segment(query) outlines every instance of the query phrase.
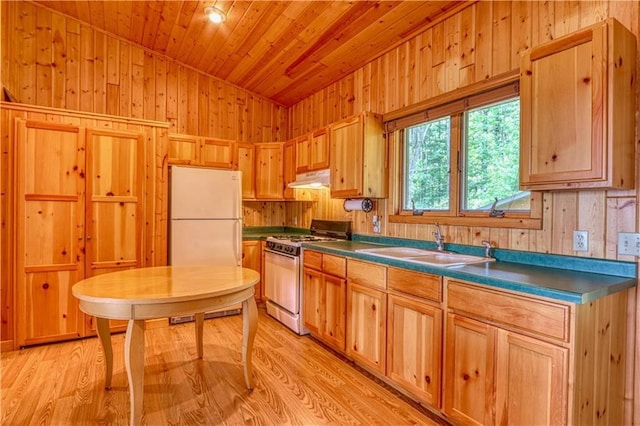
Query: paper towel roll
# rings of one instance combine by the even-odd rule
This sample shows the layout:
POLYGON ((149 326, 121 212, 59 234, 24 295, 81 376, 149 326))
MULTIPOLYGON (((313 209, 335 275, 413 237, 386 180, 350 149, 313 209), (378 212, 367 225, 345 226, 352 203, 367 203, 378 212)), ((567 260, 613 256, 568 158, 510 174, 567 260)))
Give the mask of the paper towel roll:
POLYGON ((346 199, 343 206, 345 211, 349 212, 352 211, 359 211, 370 212, 372 209, 372 201, 368 197, 364 199, 346 199))

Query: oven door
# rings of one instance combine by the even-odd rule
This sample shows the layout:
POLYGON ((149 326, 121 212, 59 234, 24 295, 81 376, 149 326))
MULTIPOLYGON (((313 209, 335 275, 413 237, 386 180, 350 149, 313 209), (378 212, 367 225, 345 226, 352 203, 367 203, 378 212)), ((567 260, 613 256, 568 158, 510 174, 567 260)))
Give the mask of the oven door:
POLYGON ((300 257, 276 252, 269 250, 265 250, 264 255, 264 289, 267 300, 283 308, 294 315, 300 313, 300 257))

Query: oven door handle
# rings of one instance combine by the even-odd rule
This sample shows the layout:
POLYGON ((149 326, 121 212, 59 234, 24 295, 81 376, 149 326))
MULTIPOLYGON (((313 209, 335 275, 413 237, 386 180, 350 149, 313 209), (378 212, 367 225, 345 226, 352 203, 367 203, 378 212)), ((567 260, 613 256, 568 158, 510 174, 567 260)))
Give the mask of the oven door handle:
POLYGON ((280 252, 279 252, 265 248, 265 250, 264 248, 265 253, 270 253, 279 256, 287 257, 288 258, 295 259, 299 257, 300 256, 296 256, 280 252))

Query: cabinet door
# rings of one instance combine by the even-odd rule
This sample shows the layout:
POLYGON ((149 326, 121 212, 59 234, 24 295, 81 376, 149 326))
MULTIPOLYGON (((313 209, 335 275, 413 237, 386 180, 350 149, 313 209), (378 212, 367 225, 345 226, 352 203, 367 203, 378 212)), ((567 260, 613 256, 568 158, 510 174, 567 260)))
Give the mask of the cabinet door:
POLYGON ((207 138, 202 140, 201 151, 201 165, 214 168, 223 169, 233 169, 233 161, 235 144, 233 141, 207 138))
POLYGON ((612 18, 608 20, 538 46, 524 53, 521 59, 521 153, 520 182, 523 189, 629 188, 634 187, 633 136, 635 119, 633 115, 635 86, 635 40, 633 34, 612 18))
POLYGON ((446 352, 444 357, 445 361, 445 396, 444 405, 445 413, 455 421, 463 424, 482 425, 489 425, 494 424, 494 371, 496 328, 492 326, 454 314, 448 314, 446 352))
POLYGON ((496 394, 497 424, 530 425, 538 424, 555 425, 567 424, 566 406, 567 400, 567 388, 568 350, 551 344, 503 330, 498 330, 496 373, 496 394))
POLYGON ((284 171, 283 194, 284 199, 295 199, 295 193, 293 188, 289 188, 288 185, 290 182, 294 182, 296 178, 296 170, 295 166, 296 158, 296 146, 295 141, 290 141, 283 144, 283 163, 284 171))
MULTIPOLYGON (((256 271, 261 273, 262 256, 261 249, 261 243, 258 239, 254 241, 243 241, 242 246, 242 266, 256 271)), ((262 300, 261 285, 261 280, 255 286, 255 300, 262 300)))
POLYGON ((321 334, 321 338, 328 344, 343 353, 345 349, 346 317, 346 281, 345 279, 323 274, 323 295, 321 311, 323 315, 321 334))
POLYGON ((256 198, 261 199, 283 199, 283 143, 261 143, 255 144, 256 164, 256 198))
POLYGON ((422 401, 434 407, 440 407, 442 358, 443 314, 441 309, 410 299, 389 294, 388 323, 388 345, 387 376, 397 384, 417 397, 422 401))
POLYGON ((176 134, 169 134, 168 139, 169 139, 168 160, 169 164, 196 165, 200 164, 200 155, 201 147, 200 138, 195 136, 176 134))
POLYGON ((529 72, 523 75, 524 88, 531 96, 523 98, 523 127, 522 131, 523 169, 523 183, 536 182, 569 181, 599 179, 603 177, 603 135, 594 135, 603 124, 603 117, 596 108, 592 110, 592 104, 603 105, 606 93, 602 86, 606 80, 601 63, 603 51, 606 47, 606 40, 589 38, 572 48, 557 44, 557 49, 548 51, 546 55, 526 56, 530 62, 526 65, 529 72))
POLYGON ((348 282, 347 309, 347 337, 346 352, 351 358, 380 373, 385 375, 386 341, 386 318, 387 296, 384 292, 348 282))
POLYGON ((78 307, 78 302, 71 292, 73 284, 84 278, 85 155, 83 150, 85 133, 79 127, 51 123, 17 120, 15 145, 17 153, 16 174, 16 264, 17 330, 16 339, 19 346, 76 338, 83 335, 83 316, 78 307))
POLYGON ((363 194, 363 175, 362 170, 364 158, 363 155, 363 128, 360 116, 356 116, 331 125, 331 134, 330 138, 331 146, 330 153, 331 175, 330 179, 331 183, 331 195, 335 197, 344 197, 359 196, 363 194))
POLYGON ((250 143, 237 143, 237 157, 236 161, 238 170, 242 172, 242 199, 255 199, 255 156, 254 145, 250 143))
POLYGON ((321 327, 322 317, 321 312, 323 280, 321 272, 305 267, 303 270, 303 320, 304 324, 314 335, 319 336, 321 327))
POLYGON ((295 140, 296 148, 296 173, 302 173, 306 172, 310 170, 310 166, 309 162, 310 158, 309 143, 309 139, 310 135, 306 135, 300 137, 295 140))
POLYGON ((330 140, 328 128, 324 128, 316 131, 311 134, 309 142, 309 166, 310 170, 319 170, 329 168, 329 158, 330 140))
MULTIPOLYGON (((143 213, 144 201, 144 173, 143 169, 144 153, 144 136, 139 133, 121 131, 89 129, 87 133, 87 194, 86 273, 87 277, 104 273, 133 268, 143 267, 144 261, 142 239, 142 234, 144 227, 143 213)), ((111 321, 113 327, 122 330, 126 327, 126 321, 111 321)))

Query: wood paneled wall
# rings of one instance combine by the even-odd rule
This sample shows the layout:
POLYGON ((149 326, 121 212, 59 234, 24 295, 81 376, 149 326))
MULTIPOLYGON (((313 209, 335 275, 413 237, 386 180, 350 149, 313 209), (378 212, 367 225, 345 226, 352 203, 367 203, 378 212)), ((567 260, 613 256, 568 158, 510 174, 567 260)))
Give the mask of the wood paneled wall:
MULTIPOLYGON (((351 115, 367 110, 383 114, 518 68, 520 51, 613 16, 638 35, 639 2, 613 1, 532 2, 480 1, 428 29, 411 40, 290 108, 289 115, 290 134, 295 137, 351 115)), ((539 252, 615 259, 633 261, 633 257, 616 255, 617 232, 637 230, 637 191, 583 191, 544 193, 544 224, 542 230, 529 230, 451 226, 442 228, 448 242, 479 245, 481 240, 488 239, 497 247, 539 252), (589 252, 577 253, 572 250, 572 232, 579 229, 589 231, 589 252)), ((379 200, 376 211, 368 214, 353 212, 354 225, 358 233, 372 233, 371 217, 374 212, 382 217, 382 235, 431 240, 432 225, 390 224, 385 218, 394 210, 386 200, 379 200)), ((332 206, 335 201, 321 198, 310 215, 299 205, 290 206, 286 221, 289 226, 295 217, 322 217, 328 219, 340 219, 344 212, 332 206)))
POLYGON ((159 121, 170 123, 172 132, 251 142, 285 141, 288 126, 286 108, 227 83, 182 65, 168 58, 112 36, 28 1, 4 1, 0 3, 2 20, 0 27, 2 59, 2 82, 21 103, 159 121))
MULTIPOLYGON (((521 51, 613 16, 640 38, 640 1, 480 1, 442 22, 438 22, 418 36, 290 108, 289 115, 290 134, 295 137, 353 114, 368 111, 384 114, 517 68, 521 51)), ((518 250, 634 261, 634 257, 617 255, 617 232, 638 232, 638 193, 640 189, 640 173, 636 169, 636 191, 607 191, 551 192, 543 194, 543 229, 528 230, 455 226, 442 227, 447 242, 477 245, 484 239, 490 240, 494 246, 518 250), (572 251, 572 230, 587 230, 589 234, 589 251, 584 254, 572 251)), ((637 332, 640 328, 640 294, 633 288, 627 315, 627 363, 625 397, 626 401, 625 424, 640 424, 640 340, 637 332)), ((432 225, 392 224, 385 219, 395 208, 386 200, 379 200, 371 213, 352 212, 356 232, 372 234, 371 217, 376 213, 382 218, 382 235, 432 241, 432 225)), ((344 212, 337 208, 335 199, 322 198, 309 209, 296 203, 288 206, 287 225, 292 225, 293 218, 303 218, 307 227, 309 218, 342 219, 344 212)), ((640 114, 640 99, 638 99, 636 117, 640 114)), ((636 142, 640 133, 636 118, 636 142)))

